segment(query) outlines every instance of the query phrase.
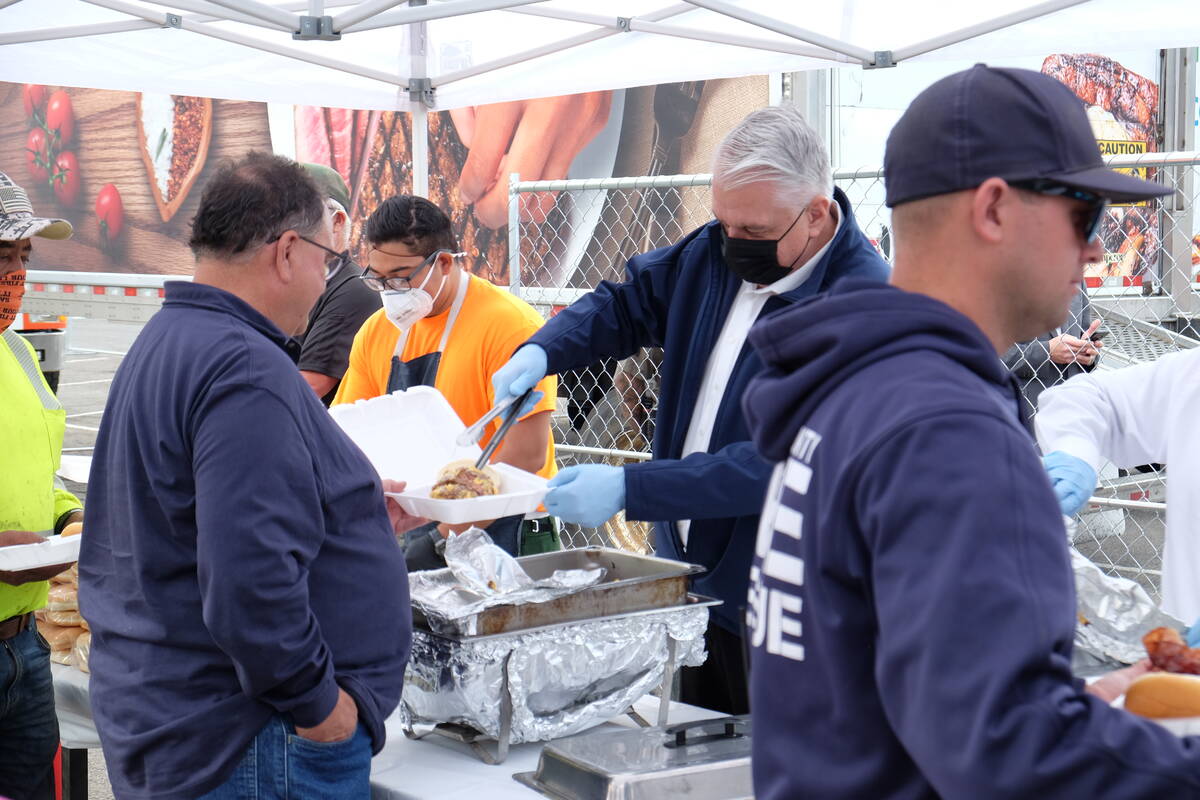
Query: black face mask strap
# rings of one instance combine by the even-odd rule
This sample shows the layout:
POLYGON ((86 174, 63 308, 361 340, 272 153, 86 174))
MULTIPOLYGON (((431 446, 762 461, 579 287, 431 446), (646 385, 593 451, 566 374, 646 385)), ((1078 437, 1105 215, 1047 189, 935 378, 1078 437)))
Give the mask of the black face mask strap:
MULTIPOLYGON (((790 232, 798 222, 806 213, 811 203, 804 207, 786 231, 776 241, 776 249, 778 249, 778 245, 790 232)), ((789 271, 794 268, 796 264, 804 254, 804 249, 802 249, 800 253, 787 268, 789 271)))

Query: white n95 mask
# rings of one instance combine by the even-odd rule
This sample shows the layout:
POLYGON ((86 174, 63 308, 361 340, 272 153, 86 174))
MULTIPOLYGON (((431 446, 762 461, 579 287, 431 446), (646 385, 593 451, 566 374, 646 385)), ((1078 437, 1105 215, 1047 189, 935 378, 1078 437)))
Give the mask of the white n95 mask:
POLYGON ((434 305, 434 299, 424 289, 415 288, 406 292, 386 291, 382 293, 382 298, 385 315, 401 331, 407 330, 422 319, 428 316, 434 305))
MULTIPOLYGON (((425 286, 437 267, 435 262, 427 272, 420 286, 401 292, 390 290, 382 292, 382 298, 385 315, 400 331, 405 331, 430 314, 433 309, 436 298, 425 291, 425 286)), ((441 293, 440 286, 437 294, 441 293)))

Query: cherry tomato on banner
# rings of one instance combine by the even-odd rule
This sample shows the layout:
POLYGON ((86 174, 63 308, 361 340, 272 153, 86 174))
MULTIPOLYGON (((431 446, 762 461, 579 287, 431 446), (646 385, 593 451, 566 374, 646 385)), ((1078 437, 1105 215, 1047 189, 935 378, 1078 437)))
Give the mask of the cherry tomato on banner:
POLYGON ((40 113, 46 104, 47 90, 45 86, 37 84, 25 84, 23 87, 22 96, 24 111, 27 118, 33 118, 36 112, 40 113))
POLYGON ((41 127, 35 127, 29 131, 26 143, 26 159, 28 174, 34 182, 45 185, 49 179, 49 173, 50 159, 45 132, 41 127))
POLYGON ((46 107, 45 124, 51 134, 57 134, 57 141, 51 142, 55 147, 64 148, 70 144, 73 138, 75 123, 72 104, 69 96, 65 90, 59 90, 51 94, 46 107))
POLYGON ((124 211, 120 194, 114 184, 108 183, 101 188, 98 194, 95 205, 95 212, 99 222, 100 230, 103 238, 108 241, 114 241, 122 230, 124 211))
POLYGON ((51 181, 55 196, 63 206, 74 206, 78 200, 80 192, 80 179, 77 159, 73 151, 61 152, 55 161, 51 181))

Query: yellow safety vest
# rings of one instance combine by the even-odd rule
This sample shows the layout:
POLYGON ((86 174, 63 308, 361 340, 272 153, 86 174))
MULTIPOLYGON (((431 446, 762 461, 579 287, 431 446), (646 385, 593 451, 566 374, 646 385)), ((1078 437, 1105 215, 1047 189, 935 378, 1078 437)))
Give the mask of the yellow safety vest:
MULTIPOLYGON (((59 516, 81 505, 76 498, 56 483, 65 429, 65 411, 43 378, 33 348, 15 332, 6 329, 0 337, 0 478, 0 530, 51 531, 59 516)), ((47 601, 48 582, 43 581, 16 586, 0 583, 0 620, 41 608, 47 601)))

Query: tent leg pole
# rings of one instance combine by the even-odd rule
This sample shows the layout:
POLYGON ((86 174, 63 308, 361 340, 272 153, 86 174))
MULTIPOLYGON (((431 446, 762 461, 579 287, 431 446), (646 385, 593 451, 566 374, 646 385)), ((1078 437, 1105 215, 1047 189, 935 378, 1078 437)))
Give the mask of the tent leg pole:
POLYGON ((422 105, 416 105, 412 113, 412 173, 413 179, 412 194, 423 197, 428 197, 428 171, 429 167, 428 146, 429 127, 428 122, 428 110, 422 105))

